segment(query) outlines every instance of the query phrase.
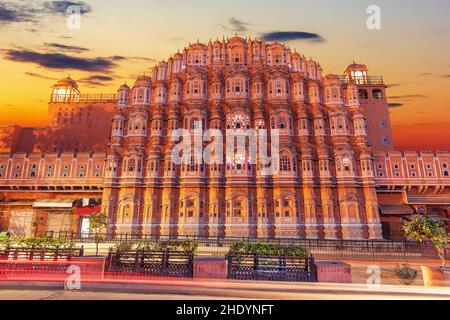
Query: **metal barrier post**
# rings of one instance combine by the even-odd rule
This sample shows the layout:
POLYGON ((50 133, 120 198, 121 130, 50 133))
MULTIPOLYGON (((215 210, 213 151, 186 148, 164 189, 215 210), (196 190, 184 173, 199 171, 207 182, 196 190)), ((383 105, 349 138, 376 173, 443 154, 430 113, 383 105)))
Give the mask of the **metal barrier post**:
MULTIPOLYGON (((315 260, 313 256, 312 255, 309 259, 310 269, 310 281, 313 282, 317 282, 317 271, 315 263, 315 260)), ((306 259, 308 259, 307 257, 306 259)))
POLYGON ((228 279, 231 279, 232 275, 232 265, 233 259, 232 255, 228 255, 227 260, 228 258, 228 263, 227 267, 228 271, 227 276, 228 279))

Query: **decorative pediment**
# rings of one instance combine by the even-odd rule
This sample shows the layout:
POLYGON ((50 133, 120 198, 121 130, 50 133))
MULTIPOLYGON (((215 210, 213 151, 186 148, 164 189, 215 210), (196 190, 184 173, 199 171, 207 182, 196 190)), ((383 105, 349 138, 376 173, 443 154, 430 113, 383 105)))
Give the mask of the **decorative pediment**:
POLYGON ((129 115, 129 119, 138 120, 145 120, 145 121, 149 119, 147 112, 141 111, 134 111, 129 115))
POLYGON ((358 199, 356 194, 352 192, 350 192, 346 194, 344 199, 346 200, 344 201, 351 202, 358 202, 358 199))
POLYGON ((277 68, 271 68, 267 74, 267 81, 272 80, 280 79, 281 78, 287 80, 289 80, 289 74, 287 70, 285 70, 277 68))
POLYGON ((240 68, 230 68, 227 73, 226 71, 225 77, 228 79, 228 78, 241 77, 248 77, 249 75, 248 71, 246 69, 240 68))
POLYGON ((197 67, 191 66, 187 68, 186 73, 186 80, 203 79, 207 79, 208 77, 208 72, 202 68, 201 67, 197 67))
POLYGON ((125 157, 130 158, 143 157, 143 155, 144 153, 142 148, 140 147, 134 146, 130 146, 127 150, 125 154, 125 157))

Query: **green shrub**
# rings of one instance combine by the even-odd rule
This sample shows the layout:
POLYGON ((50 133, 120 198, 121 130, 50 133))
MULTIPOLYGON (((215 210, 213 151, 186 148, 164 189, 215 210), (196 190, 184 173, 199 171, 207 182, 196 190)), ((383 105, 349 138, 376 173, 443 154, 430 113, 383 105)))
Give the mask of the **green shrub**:
POLYGON ((0 241, 0 247, 2 250, 9 249, 19 248, 32 249, 30 248, 39 249, 75 249, 75 244, 69 240, 58 239, 46 238, 2 238, 0 241))
POLYGON ((435 218, 431 218, 423 215, 415 215, 411 220, 404 224, 403 229, 407 237, 415 240, 421 242, 425 240, 429 240, 433 245, 438 255, 442 262, 443 267, 447 266, 446 265, 446 248, 450 241, 450 234, 447 233, 445 224, 441 221, 435 218))
MULTIPOLYGON (((170 252, 191 253, 195 253, 198 248, 198 242, 193 240, 166 240, 168 241, 146 242, 141 242, 136 245, 136 250, 146 252, 164 252, 168 251, 170 252)), ((114 252, 121 252, 132 251, 135 246, 131 243, 118 243, 114 248, 114 252)))
POLYGON ((12 244, 12 240, 9 238, 1 238, 0 241, 0 249, 3 250, 11 248, 12 244))
POLYGON ((231 244, 228 255, 243 255, 266 256, 293 257, 305 258, 310 255, 310 250, 306 248, 298 246, 290 245, 285 245, 265 243, 258 242, 256 243, 248 243, 244 241, 239 241, 231 244))
POLYGON ((395 268, 395 273, 396 275, 403 284, 408 285, 414 282, 417 278, 418 274, 417 270, 414 269, 405 264, 401 266, 397 265, 395 268))
POLYGON ((113 249, 114 252, 127 252, 132 251, 133 247, 133 243, 127 242, 116 243, 113 249))

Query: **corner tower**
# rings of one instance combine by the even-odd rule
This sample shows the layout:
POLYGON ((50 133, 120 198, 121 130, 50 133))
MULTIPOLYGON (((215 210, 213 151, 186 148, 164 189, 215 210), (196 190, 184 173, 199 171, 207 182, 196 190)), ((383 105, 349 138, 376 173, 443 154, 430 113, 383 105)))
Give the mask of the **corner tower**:
POLYGON ((347 67, 344 73, 343 82, 349 84, 353 84, 357 86, 359 98, 362 110, 367 122, 368 136, 368 141, 373 151, 390 151, 394 150, 394 146, 388 105, 386 95, 386 90, 387 86, 385 85, 382 77, 378 76, 369 76, 367 65, 354 63, 347 67))

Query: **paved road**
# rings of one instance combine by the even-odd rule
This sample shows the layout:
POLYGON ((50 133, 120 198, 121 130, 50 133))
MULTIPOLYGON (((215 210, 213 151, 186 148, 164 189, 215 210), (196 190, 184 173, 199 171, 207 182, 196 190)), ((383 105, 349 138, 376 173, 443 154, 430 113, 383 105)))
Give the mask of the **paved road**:
POLYGON ((163 280, 159 279, 132 284, 128 282, 86 283, 82 285, 82 291, 63 291, 62 286, 54 285, 45 287, 36 283, 22 283, 23 287, 14 282, 7 285, 0 282, 0 300, 14 300, 18 299, 37 300, 160 300, 191 300, 214 299, 271 299, 294 300, 377 300, 396 299, 401 300, 416 299, 443 299, 450 300, 450 288, 427 288, 416 286, 405 287, 399 286, 383 286, 379 288, 369 288, 365 285, 343 284, 312 284, 234 281, 215 281, 163 280))
POLYGON ((151 294, 132 294, 122 293, 100 292, 79 292, 59 290, 52 291, 50 290, 37 290, 33 291, 17 290, 0 290, 0 300, 209 300, 213 299, 224 300, 231 299, 228 297, 212 297, 197 295, 185 295, 151 294))

